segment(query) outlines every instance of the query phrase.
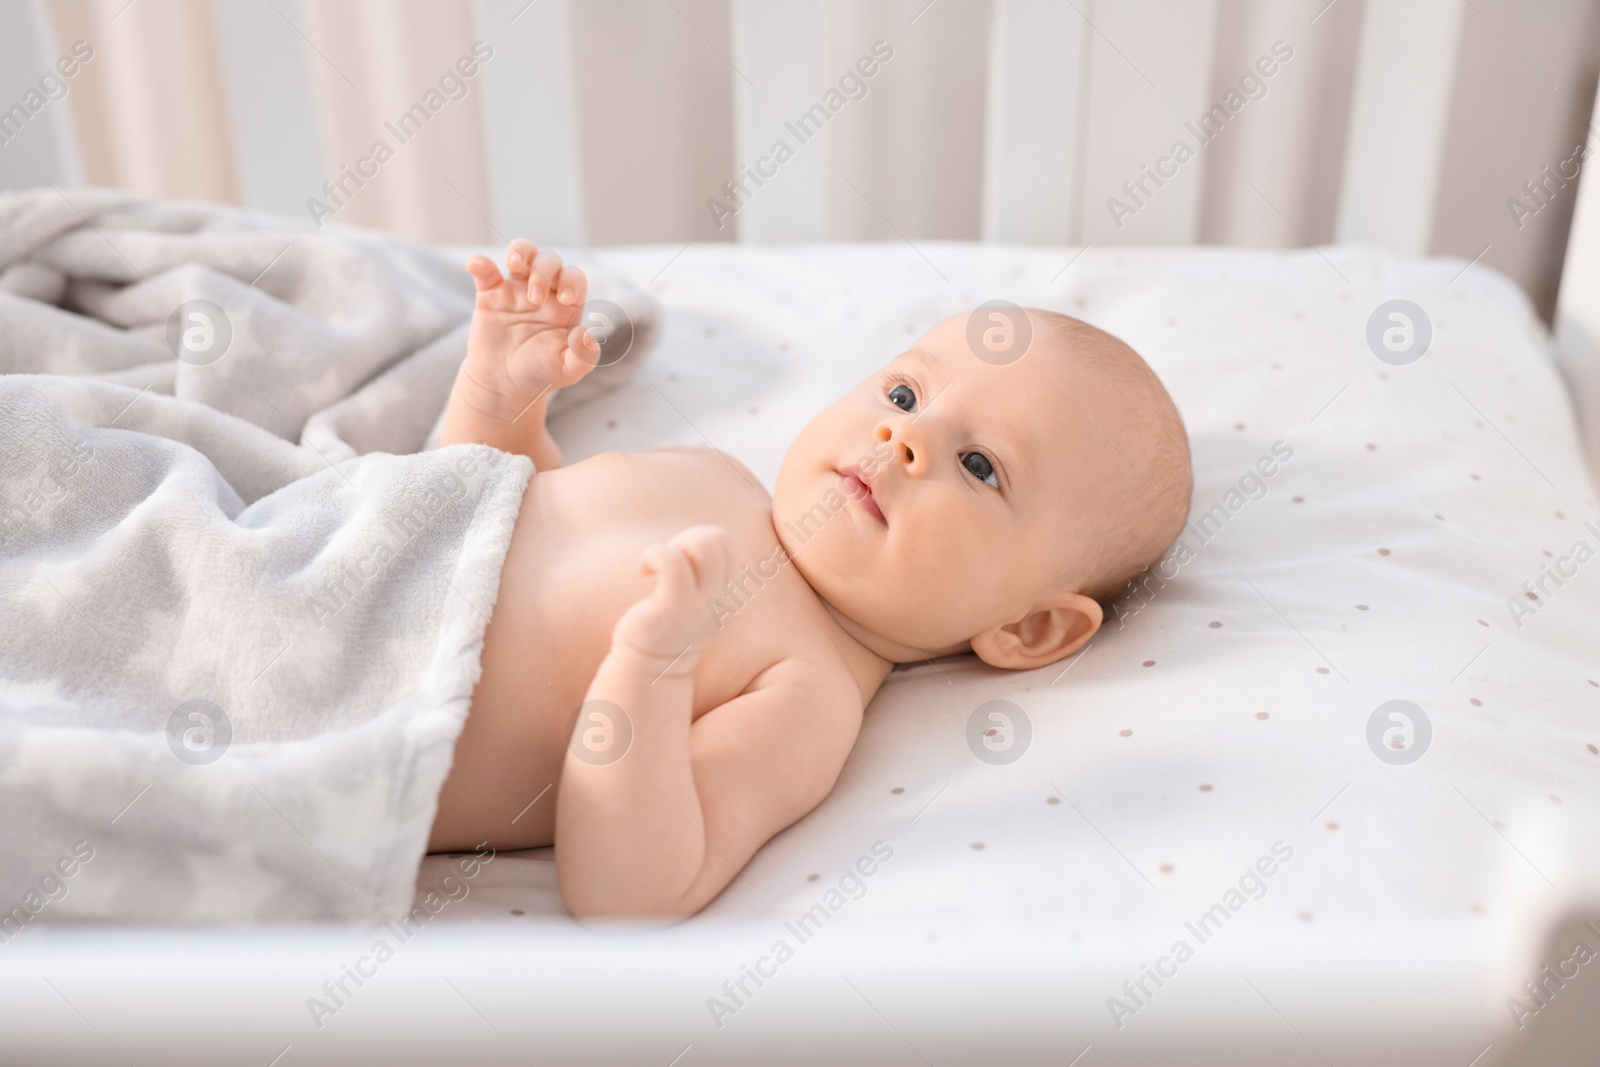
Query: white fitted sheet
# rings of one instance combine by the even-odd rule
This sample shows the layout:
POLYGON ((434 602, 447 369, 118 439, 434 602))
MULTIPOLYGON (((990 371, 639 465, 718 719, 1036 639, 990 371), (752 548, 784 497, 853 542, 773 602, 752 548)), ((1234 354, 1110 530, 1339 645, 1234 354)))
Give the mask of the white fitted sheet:
MULTIPOLYGON (((895 854, 830 921, 864 930, 883 920, 941 931, 1039 923, 1148 929, 1149 945, 1128 944, 1130 974, 1281 840, 1295 851, 1243 912, 1306 932, 1410 914, 1478 930, 1517 898, 1544 893, 1565 820, 1596 809, 1600 790, 1600 559, 1586 564, 1519 628, 1506 604, 1581 539, 1600 551, 1600 515, 1544 332, 1521 293, 1496 272, 1456 260, 1412 260, 1358 248, 1303 251, 1036 249, 924 243, 767 249, 699 245, 612 250, 597 257, 655 293, 665 308, 661 348, 626 389, 564 414, 552 427, 570 462, 603 451, 708 442, 741 458, 770 486, 787 442, 811 415, 942 317, 997 297, 1072 313, 1125 338, 1162 374, 1192 435, 1196 514, 1216 503, 1279 440, 1294 449, 1261 498, 1244 505, 1195 555, 1146 609, 1102 631, 1077 661, 1030 673, 997 672, 966 656, 895 671, 869 708, 859 740, 834 791, 813 813, 769 843, 706 913, 707 918, 788 919, 809 908, 881 839, 895 854), (1412 366, 1384 365, 1365 346, 1367 316, 1395 297, 1422 305, 1435 329, 1431 352, 1412 366), (1396 697, 1421 705, 1433 724, 1431 749, 1409 767, 1381 763, 1366 746, 1366 722, 1377 706, 1396 697), (964 735, 973 708, 997 697, 1021 706, 1032 721, 1032 745, 1019 762, 995 767, 973 757, 964 735)), ((443 915, 450 918, 563 915, 549 849, 501 855, 443 915)), ((428 857, 418 890, 438 884, 450 858, 428 857)))

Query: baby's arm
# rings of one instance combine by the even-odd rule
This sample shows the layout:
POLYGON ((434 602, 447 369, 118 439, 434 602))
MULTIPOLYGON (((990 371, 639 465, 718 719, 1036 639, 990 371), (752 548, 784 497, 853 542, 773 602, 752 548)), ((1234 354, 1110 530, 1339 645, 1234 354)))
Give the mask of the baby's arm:
MULTIPOLYGON (((645 550, 640 568, 657 576, 655 592, 629 609, 615 627, 612 646, 588 690, 586 701, 605 701, 624 711, 633 733, 623 757, 605 764, 579 757, 588 715, 579 716, 576 740, 567 752, 558 795, 556 842, 557 877, 567 907, 579 918, 655 917, 676 919, 697 913, 727 885, 762 844, 817 805, 832 786, 860 727, 860 696, 855 687, 823 679, 794 660, 764 671, 747 692, 693 720, 693 673, 702 648, 717 630, 705 602, 726 576, 729 547, 725 531, 700 526, 645 550), (853 716, 825 713, 829 702, 853 706, 853 716)), ((616 712, 588 702, 587 709, 616 712)))
POLYGON ((544 425, 551 391, 576 383, 597 363, 601 350, 588 330, 579 325, 586 296, 586 276, 575 267, 563 267, 559 255, 539 250, 528 240, 511 241, 505 257, 509 280, 487 256, 475 255, 466 265, 478 290, 465 359, 452 387, 441 432, 441 445, 472 442, 531 457, 538 471, 560 466, 560 454, 544 425))

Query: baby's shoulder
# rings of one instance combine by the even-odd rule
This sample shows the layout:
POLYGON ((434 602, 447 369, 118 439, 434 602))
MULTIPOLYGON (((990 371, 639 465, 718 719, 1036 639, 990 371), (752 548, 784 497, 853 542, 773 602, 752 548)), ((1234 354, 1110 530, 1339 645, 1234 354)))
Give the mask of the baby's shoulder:
POLYGON ((743 468, 743 464, 731 455, 706 445, 673 445, 657 447, 647 450, 644 455, 681 458, 694 462, 731 462, 743 468))
POLYGON ((709 446, 691 445, 656 447, 638 455, 657 458, 669 462, 678 462, 731 475, 736 475, 751 487, 765 494, 765 490, 760 481, 745 464, 732 455, 709 446))

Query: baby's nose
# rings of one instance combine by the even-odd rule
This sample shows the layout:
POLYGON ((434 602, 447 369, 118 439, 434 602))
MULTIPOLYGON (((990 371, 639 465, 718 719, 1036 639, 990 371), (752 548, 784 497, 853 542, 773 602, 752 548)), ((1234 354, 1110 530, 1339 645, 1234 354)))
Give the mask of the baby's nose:
POLYGON ((881 443, 889 443, 893 450, 893 455, 903 461, 909 468, 915 464, 916 454, 904 431, 897 433, 894 428, 887 422, 879 424, 875 432, 877 440, 881 443))

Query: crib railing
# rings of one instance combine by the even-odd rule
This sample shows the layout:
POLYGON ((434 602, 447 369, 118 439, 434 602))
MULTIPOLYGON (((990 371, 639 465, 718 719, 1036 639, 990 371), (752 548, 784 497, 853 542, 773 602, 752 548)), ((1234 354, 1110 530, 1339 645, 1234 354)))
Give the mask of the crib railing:
POLYGON ((0 187, 118 182, 155 193, 208 196, 298 216, 381 225, 426 238, 465 241, 533 233, 549 244, 645 240, 779 242, 960 236, 990 241, 1092 245, 1213 243, 1289 247, 1334 241, 1367 243, 1410 254, 1450 253, 1507 271, 1556 322, 1569 372, 1588 398, 1600 395, 1592 370, 1600 361, 1600 193, 1583 181, 1600 58, 1600 0, 1530 9, 1511 0, 894 0, 868 5, 839 0, 503 0, 0 0, 0 187), (412 151, 395 101, 454 112, 412 151), (626 145, 663 124, 659 143, 690 145, 644 163, 630 186, 626 145), (81 39, 102 89, 79 92, 62 66, 81 39), (438 65, 441 39, 464 58, 489 50, 471 72, 438 65), (634 231, 614 220, 656 216, 666 202, 680 215, 634 231), (401 163, 372 162, 358 147, 385 139, 401 163), (686 65, 708 74, 690 86, 661 76, 686 65), (925 207, 955 187, 972 202, 925 207))

